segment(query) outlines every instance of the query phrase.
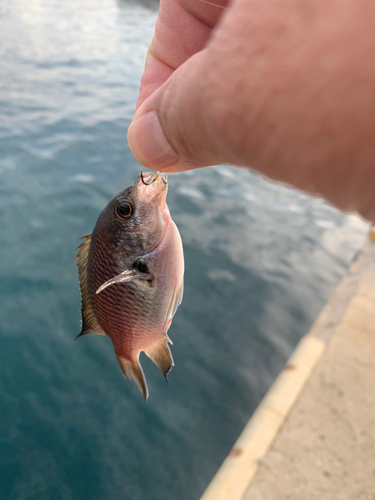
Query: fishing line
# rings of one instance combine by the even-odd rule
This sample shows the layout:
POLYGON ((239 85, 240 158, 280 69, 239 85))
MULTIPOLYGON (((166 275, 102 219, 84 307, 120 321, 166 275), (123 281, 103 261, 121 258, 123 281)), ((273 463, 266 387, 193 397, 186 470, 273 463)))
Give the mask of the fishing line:
POLYGON ((207 0, 197 0, 200 2, 211 6, 225 10, 229 10, 228 7, 224 6, 211 2, 207 0))

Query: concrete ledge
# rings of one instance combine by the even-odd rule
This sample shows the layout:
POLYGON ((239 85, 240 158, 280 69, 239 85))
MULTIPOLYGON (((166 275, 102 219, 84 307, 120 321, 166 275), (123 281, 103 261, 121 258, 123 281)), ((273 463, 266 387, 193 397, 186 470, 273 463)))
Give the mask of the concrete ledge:
POLYGON ((347 275, 341 282, 336 291, 315 322, 309 332, 299 343, 282 371, 264 398, 251 418, 229 454, 204 493, 200 500, 242 500, 261 464, 263 459, 284 423, 287 416, 326 348, 327 343, 346 310, 348 304, 359 287, 359 294, 365 280, 365 274, 373 258, 373 243, 368 242, 361 252, 357 254, 347 275))
POLYGON ((260 462, 270 446, 284 421, 286 416, 324 350, 326 344, 318 338, 308 335, 302 339, 282 371, 262 401, 202 497, 201 500, 241 500, 257 470, 260 462))

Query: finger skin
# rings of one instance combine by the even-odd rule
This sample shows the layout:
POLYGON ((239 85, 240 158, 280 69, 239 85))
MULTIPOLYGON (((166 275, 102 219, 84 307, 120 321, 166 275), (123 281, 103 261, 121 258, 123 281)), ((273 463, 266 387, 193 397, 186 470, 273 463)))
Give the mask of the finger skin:
MULTIPOLYGON (((375 221, 374 196, 372 186, 375 180, 375 46, 373 34, 375 30, 375 5, 368 0, 299 1, 295 0, 275 1, 235 0, 222 15, 201 49, 179 64, 143 101, 135 116, 135 121, 151 109, 158 116, 161 128, 176 157, 172 164, 164 165, 165 171, 176 171, 224 162, 253 168, 274 179, 289 183, 298 188, 323 196, 344 210, 355 210, 375 221)), ((129 132, 129 144, 138 159, 151 169, 156 166, 143 155, 142 137, 137 137, 137 125, 129 132)))
POLYGON ((144 73, 142 78, 139 96, 136 109, 156 90, 164 83, 179 66, 204 47, 211 33, 212 26, 214 26, 219 18, 225 5, 222 0, 222 5, 218 2, 218 7, 204 3, 200 0, 186 0, 182 2, 178 0, 161 0, 159 14, 155 28, 155 33, 150 45, 146 60, 144 73))

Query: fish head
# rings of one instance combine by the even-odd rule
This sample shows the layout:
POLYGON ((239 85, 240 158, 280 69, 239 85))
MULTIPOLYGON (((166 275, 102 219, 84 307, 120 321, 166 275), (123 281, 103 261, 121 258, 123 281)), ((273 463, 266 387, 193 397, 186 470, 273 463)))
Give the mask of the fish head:
POLYGON ((99 217, 94 232, 106 240, 107 245, 127 255, 140 255, 151 252, 162 240, 171 217, 166 202, 168 184, 166 175, 152 172, 141 172, 136 183, 124 189, 109 202, 99 217))

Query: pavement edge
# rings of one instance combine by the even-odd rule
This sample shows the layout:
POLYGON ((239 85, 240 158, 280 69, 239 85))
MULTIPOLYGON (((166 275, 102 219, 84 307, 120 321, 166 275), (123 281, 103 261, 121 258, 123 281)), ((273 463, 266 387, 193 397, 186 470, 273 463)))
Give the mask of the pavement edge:
POLYGON ((281 372, 255 411, 228 455, 207 488, 200 500, 242 500, 262 461, 284 422, 288 414, 323 353, 336 327, 339 323, 351 299, 354 295, 371 259, 375 237, 375 232, 371 229, 367 243, 355 256, 348 272, 339 285, 331 298, 321 312, 308 333, 301 339, 281 372))

